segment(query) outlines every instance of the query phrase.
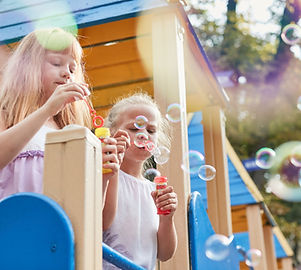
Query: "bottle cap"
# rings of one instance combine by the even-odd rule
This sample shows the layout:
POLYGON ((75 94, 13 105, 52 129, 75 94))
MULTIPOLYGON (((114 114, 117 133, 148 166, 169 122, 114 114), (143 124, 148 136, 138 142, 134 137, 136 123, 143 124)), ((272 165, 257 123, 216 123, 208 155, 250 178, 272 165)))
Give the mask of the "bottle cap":
POLYGON ((99 138, 103 138, 110 137, 110 129, 105 127, 99 127, 101 128, 96 128, 95 131, 95 135, 99 138))
POLYGON ((163 176, 157 176, 154 178, 154 182, 157 184, 160 184, 165 183, 169 180, 167 180, 167 177, 163 176))

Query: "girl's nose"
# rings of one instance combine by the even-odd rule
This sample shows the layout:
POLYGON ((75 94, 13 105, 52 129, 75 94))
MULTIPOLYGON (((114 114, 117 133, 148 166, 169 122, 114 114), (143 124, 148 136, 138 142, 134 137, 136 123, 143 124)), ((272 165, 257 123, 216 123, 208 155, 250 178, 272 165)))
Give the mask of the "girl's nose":
POLYGON ((61 75, 63 78, 70 79, 71 75, 71 73, 69 69, 70 68, 64 67, 63 67, 61 71, 61 75))

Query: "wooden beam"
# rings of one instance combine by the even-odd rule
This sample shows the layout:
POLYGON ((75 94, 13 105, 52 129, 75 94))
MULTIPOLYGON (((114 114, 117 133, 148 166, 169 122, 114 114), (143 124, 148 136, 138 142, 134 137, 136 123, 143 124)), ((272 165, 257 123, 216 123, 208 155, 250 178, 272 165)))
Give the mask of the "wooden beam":
POLYGON ((75 236, 75 269, 78 270, 102 270, 102 249, 101 245, 102 239, 102 201, 101 144, 99 140, 86 128, 77 128, 47 133, 46 137, 44 175, 44 194, 54 200, 61 205, 71 220, 75 236))
POLYGON ((275 245, 274 241, 273 236, 272 226, 268 225, 265 225, 263 229, 264 237, 265 247, 267 262, 267 269, 270 270, 277 270, 277 260, 276 256, 275 245))
POLYGON ((264 237, 262 220, 261 213, 260 205, 256 204, 254 205, 248 205, 247 208, 247 214, 248 226, 249 236, 250 248, 260 250, 262 254, 262 257, 258 265, 253 267, 254 269, 255 270, 271 270, 267 268, 267 259, 266 255, 264 237))
POLYGON ((169 162, 159 168, 163 175, 167 176, 171 185, 173 186, 178 196, 178 208, 175 214, 175 222, 178 235, 178 247, 173 258, 167 262, 161 263, 160 270, 178 270, 189 269, 189 251, 188 228, 187 212, 188 206, 188 199, 190 192, 190 179, 189 174, 184 172, 181 168, 181 164, 184 156, 188 154, 188 141, 187 130, 186 107, 185 76, 183 48, 183 40, 180 34, 181 27, 175 13, 171 12, 156 14, 153 19, 152 34, 153 58, 153 72, 154 94, 155 99, 158 103, 163 114, 170 103, 179 103, 182 109, 181 118, 181 122, 173 125, 173 138, 169 162))
POLYGON ((288 257, 286 258, 282 258, 281 261, 282 265, 282 269, 280 270, 293 270, 293 267, 292 258, 288 257))
POLYGON ((208 214, 215 232, 221 234, 228 236, 232 235, 232 224, 231 213, 230 194, 229 185, 228 170, 225 141, 225 118, 223 112, 219 106, 212 106, 203 108, 203 123, 204 135, 205 157, 206 163, 216 168, 216 176, 214 180, 207 182, 207 192, 208 214))

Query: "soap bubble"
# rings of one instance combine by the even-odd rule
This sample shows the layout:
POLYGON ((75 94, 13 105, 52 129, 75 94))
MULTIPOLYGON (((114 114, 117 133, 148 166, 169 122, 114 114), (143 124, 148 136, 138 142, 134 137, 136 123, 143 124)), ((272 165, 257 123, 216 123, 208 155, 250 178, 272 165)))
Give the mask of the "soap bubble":
POLYGON ((181 108, 180 104, 174 103, 168 106, 166 113, 166 118, 171 122, 176 123, 181 121, 181 108))
POLYGON ((182 165, 181 166, 181 167, 184 171, 193 175, 198 173, 199 169, 204 163, 204 155, 199 152, 194 150, 190 150, 187 155, 184 156, 182 165), (189 166, 188 164, 189 161, 189 166))
POLYGON ((136 117, 134 125, 137 129, 143 129, 147 126, 148 120, 145 116, 141 115, 140 115, 136 117))
POLYGON ((160 146, 156 148, 156 153, 154 155, 154 160, 156 163, 161 165, 165 163, 169 160, 170 152, 170 150, 166 147, 164 146, 160 146))
POLYGON ((152 154, 154 154, 156 150, 156 148, 155 144, 151 141, 146 141, 145 144, 146 150, 150 152, 152 154))
POLYGON ((297 107, 300 111, 301 109, 301 96, 299 96, 297 102, 297 107))
POLYGON ((299 26, 295 24, 287 24, 283 29, 281 35, 282 41, 289 45, 294 45, 300 41, 301 35, 301 31, 300 26, 299 26))
POLYGON ((198 173, 199 178, 205 181, 209 181, 215 178, 216 173, 216 169, 213 166, 205 164, 206 165, 203 165, 199 168, 198 173))
POLYGON ((229 254, 230 250, 230 246, 231 240, 227 237, 223 235, 218 234, 214 234, 207 239, 205 243, 205 253, 208 258, 215 261, 220 261, 225 259, 229 254))
POLYGON ((254 267, 258 265, 260 263, 262 256, 262 252, 260 250, 256 249, 251 249, 247 251, 245 255, 245 261, 246 265, 250 267, 254 267))
POLYGON ((297 202, 301 201, 301 197, 300 174, 301 167, 295 165, 299 165, 300 160, 297 155, 301 142, 299 141, 291 141, 285 143, 281 145, 275 149, 276 156, 274 164, 269 170, 270 176, 266 185, 266 188, 279 198, 288 201, 297 202))
POLYGON ((256 154, 255 162, 257 166, 263 169, 270 169, 273 164, 276 154, 274 150, 266 147, 264 147, 257 151, 256 154))
POLYGON ((139 133, 136 133, 134 140, 134 144, 139 148, 141 148, 145 147, 146 144, 148 140, 148 135, 142 132, 137 132, 139 133))
POLYGON ((290 160, 293 165, 297 167, 301 167, 301 144, 299 145, 298 145, 292 149, 291 156, 290 160))
POLYGON ((154 168, 151 168, 147 169, 144 173, 144 177, 149 180, 153 181, 155 177, 160 176, 161 176, 161 173, 157 170, 154 168))

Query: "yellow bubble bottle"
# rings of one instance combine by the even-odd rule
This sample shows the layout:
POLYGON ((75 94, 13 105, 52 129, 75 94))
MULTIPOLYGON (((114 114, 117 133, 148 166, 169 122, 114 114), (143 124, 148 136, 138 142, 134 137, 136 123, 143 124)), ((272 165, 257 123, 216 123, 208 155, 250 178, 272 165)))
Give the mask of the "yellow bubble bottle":
MULTIPOLYGON (((104 144, 103 140, 110 137, 110 129, 105 127, 100 127, 95 129, 95 135, 101 140, 102 144, 103 146, 104 144)), ((102 169, 103 173, 111 173, 112 171, 113 170, 109 169, 104 168, 102 169)), ((109 163, 109 162, 110 161, 106 162, 109 163)))

